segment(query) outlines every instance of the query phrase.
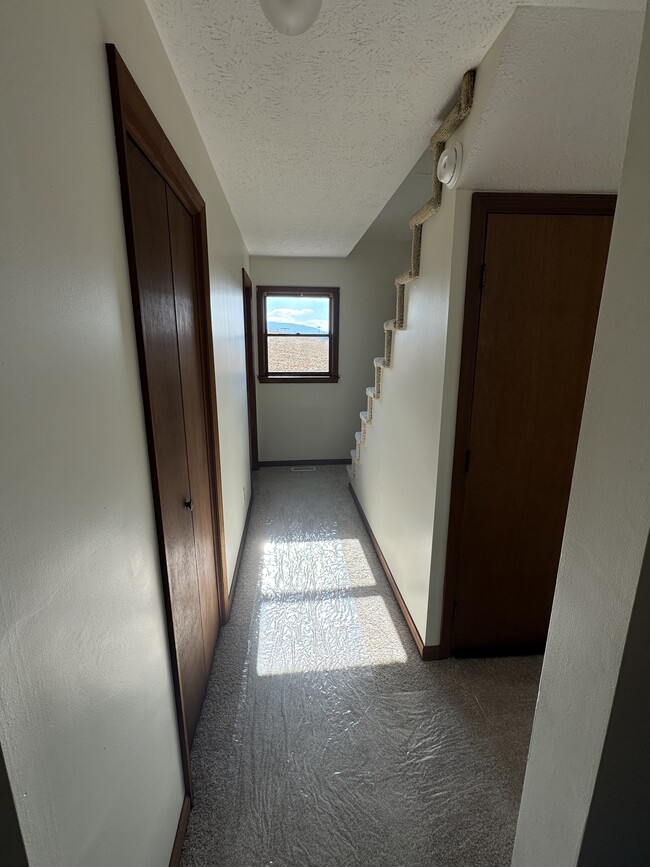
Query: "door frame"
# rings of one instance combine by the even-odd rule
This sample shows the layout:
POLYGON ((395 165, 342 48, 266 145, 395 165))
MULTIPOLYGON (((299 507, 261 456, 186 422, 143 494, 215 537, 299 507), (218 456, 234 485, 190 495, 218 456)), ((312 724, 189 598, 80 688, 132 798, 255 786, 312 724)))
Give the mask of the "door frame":
POLYGON ((225 556, 220 457, 212 332, 205 203, 114 45, 106 44, 128 261, 135 325, 135 331, 142 393, 165 608, 185 790, 185 799, 179 825, 179 835, 184 820, 186 826, 192 792, 188 740, 183 706, 179 667, 175 641, 160 503, 160 489, 155 465, 154 432, 145 361, 139 287, 136 265, 133 225, 131 216, 126 151, 128 136, 133 140, 185 206, 193 220, 198 302, 197 317, 206 427, 206 436, 219 612, 221 624, 226 617, 228 592, 225 556))
POLYGON ((253 304, 253 286, 252 281, 245 268, 242 268, 242 282, 245 338, 246 371, 248 420, 250 465, 251 473, 259 468, 258 435, 257 420, 256 389, 254 351, 253 304))
POLYGON ((616 195, 499 193, 474 193, 472 197, 463 326, 451 490, 443 597, 440 650, 440 658, 446 658, 452 653, 454 610, 457 596, 462 528, 464 514, 466 474, 465 464, 470 435, 476 360, 479 332, 485 249, 489 215, 497 214, 598 215, 611 216, 615 213, 616 195))

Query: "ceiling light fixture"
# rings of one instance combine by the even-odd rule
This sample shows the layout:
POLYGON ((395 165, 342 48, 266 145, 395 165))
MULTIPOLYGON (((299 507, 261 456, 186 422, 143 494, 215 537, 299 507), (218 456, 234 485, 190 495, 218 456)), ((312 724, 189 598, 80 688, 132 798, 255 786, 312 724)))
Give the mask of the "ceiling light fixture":
POLYGON ((273 27, 281 33, 288 36, 300 35, 307 31, 315 22, 321 9, 322 0, 260 0, 261 7, 267 19, 273 27))

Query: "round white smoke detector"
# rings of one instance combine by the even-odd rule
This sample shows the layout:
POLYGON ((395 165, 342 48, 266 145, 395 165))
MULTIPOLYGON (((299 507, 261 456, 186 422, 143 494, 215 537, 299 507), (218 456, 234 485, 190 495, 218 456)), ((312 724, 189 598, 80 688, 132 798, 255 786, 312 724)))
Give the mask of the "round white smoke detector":
POLYGON ((447 148, 443 151, 438 161, 437 168, 437 176, 438 180, 449 188, 453 188, 457 183, 460 173, 462 162, 462 144, 456 143, 453 147, 447 148))

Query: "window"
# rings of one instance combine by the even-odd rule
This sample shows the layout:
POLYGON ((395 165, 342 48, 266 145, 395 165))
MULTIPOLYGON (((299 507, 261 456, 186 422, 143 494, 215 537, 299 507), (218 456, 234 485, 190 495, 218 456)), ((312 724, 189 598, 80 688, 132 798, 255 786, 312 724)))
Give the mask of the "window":
POLYGON ((311 288, 258 286, 258 329, 259 381, 266 383, 278 382, 329 383, 338 382, 339 288, 311 288))

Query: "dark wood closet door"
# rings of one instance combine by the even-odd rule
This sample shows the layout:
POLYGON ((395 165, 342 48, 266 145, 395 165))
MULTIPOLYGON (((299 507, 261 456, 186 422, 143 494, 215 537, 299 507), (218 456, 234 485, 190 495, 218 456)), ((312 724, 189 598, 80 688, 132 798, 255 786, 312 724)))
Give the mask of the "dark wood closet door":
POLYGON ((243 268, 242 277, 245 345, 246 363, 247 399, 248 417, 250 467, 252 472, 259 468, 256 397, 256 387, 254 363, 254 346, 252 286, 251 278, 243 268))
POLYGON ((154 478, 164 542, 164 562, 167 570, 173 638, 178 660, 179 678, 187 736, 191 744, 200 713, 207 681, 207 674, 192 512, 188 505, 192 493, 188 465, 184 414, 168 218, 166 183, 137 147, 128 139, 127 145, 130 203, 139 296, 139 311, 149 397, 155 468, 154 478))
POLYGON ((193 505, 194 531, 206 671, 210 671, 220 621, 217 588, 214 536, 209 480, 209 468, 207 446, 207 430, 201 368, 200 339, 197 320, 198 301, 194 249, 193 222, 189 213, 171 189, 167 186, 167 198, 176 318, 191 498, 193 505))
POLYGON ((491 214, 488 219, 485 254, 486 278, 481 300, 470 436, 452 646, 456 649, 524 647, 543 644, 548 629, 580 425, 613 219, 608 216, 575 215, 491 214))

